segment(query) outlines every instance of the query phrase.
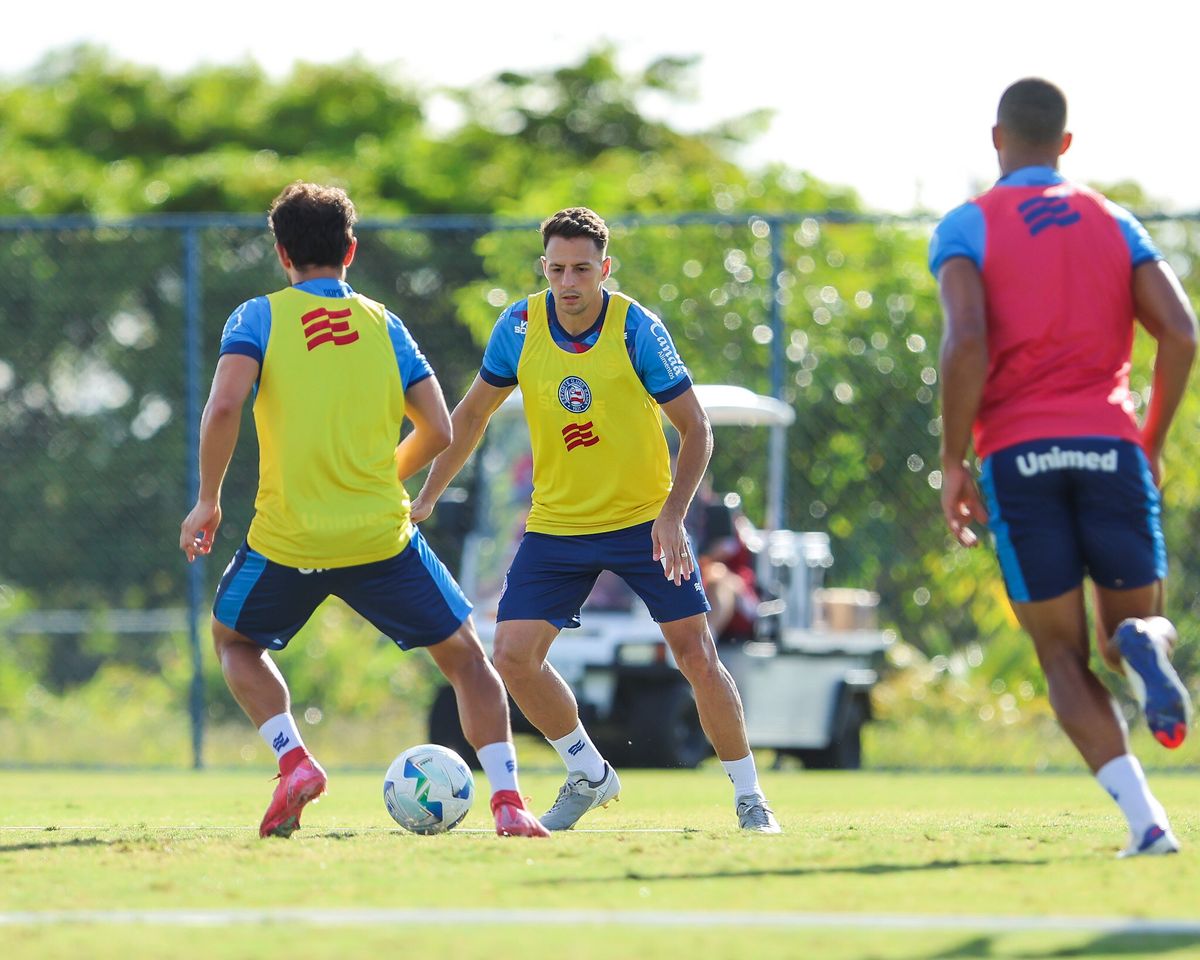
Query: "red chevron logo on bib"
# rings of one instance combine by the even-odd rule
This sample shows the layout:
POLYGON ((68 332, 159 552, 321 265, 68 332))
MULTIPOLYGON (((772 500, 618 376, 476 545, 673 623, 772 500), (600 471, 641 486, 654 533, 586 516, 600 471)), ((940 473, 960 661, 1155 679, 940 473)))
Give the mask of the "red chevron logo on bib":
POLYGON ((329 311, 324 308, 319 308, 304 314, 301 318, 307 343, 307 348, 310 352, 315 348, 326 343, 332 343, 337 346, 353 343, 359 339, 358 331, 351 331, 350 326, 344 319, 351 316, 352 311, 348 309, 329 311))
POLYGON ((592 421, 583 424, 573 423, 561 429, 568 452, 580 446, 590 447, 598 443, 600 438, 592 434, 591 429, 593 425, 592 421))

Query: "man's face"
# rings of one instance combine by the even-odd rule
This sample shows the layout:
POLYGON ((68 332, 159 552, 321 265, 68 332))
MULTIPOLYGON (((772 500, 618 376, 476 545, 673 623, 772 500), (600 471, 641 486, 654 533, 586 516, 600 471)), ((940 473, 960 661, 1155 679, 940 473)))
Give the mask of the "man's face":
POLYGON ((585 314, 590 310, 596 309, 602 283, 609 277, 612 259, 604 256, 593 240, 587 237, 566 238, 554 235, 550 240, 541 259, 543 271, 548 281, 558 312, 573 316, 585 314))

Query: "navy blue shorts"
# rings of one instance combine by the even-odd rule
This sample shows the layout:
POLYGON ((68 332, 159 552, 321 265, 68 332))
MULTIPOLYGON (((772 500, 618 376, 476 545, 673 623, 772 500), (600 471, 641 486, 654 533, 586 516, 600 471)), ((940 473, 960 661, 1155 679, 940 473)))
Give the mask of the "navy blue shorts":
POLYGON ((980 483, 989 514, 989 524, 1009 596, 1016 603, 1054 598, 1077 587, 1085 575, 1104 588, 1129 589, 1145 586, 1165 578, 1168 569, 1160 519, 1161 497, 1154 483, 1147 458, 1139 446, 1128 441, 1099 437, 1070 437, 1027 442, 1002 449, 984 459, 980 483))
POLYGON ((580 627, 579 611, 602 570, 609 570, 621 577, 643 600, 655 622, 669 622, 704 613, 710 609, 698 571, 678 585, 665 577, 661 563, 653 559, 652 521, 615 531, 595 534, 565 536, 526 532, 504 581, 496 620, 545 620, 558 627, 580 627))
POLYGON ((339 597, 403 649, 433 645, 452 635, 473 609, 456 582, 416 528, 408 547, 387 560, 340 568, 304 570, 276 564, 243 543, 220 579, 212 614, 221 623, 270 650, 282 650, 330 594, 339 597))

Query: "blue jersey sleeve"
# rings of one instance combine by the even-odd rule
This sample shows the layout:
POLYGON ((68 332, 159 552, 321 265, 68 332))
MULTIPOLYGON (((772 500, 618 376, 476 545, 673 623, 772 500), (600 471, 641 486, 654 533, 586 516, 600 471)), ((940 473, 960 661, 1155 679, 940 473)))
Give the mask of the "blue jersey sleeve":
POLYGON ((632 344, 631 355, 635 371, 650 395, 660 404, 666 403, 680 395, 692 386, 690 375, 661 319, 636 303, 631 305, 627 314, 625 336, 632 344))
POLYGON ((1133 267, 1137 267, 1143 263, 1164 259, 1162 255, 1144 227, 1133 214, 1124 208, 1106 199, 1105 203, 1108 212, 1116 221, 1129 248, 1133 267))
POLYGON ((433 370, 408 330, 400 319, 389 310, 386 314, 388 331, 396 357, 404 390, 433 375, 433 370))
POLYGON ((525 339, 528 315, 528 300, 522 300, 506 308, 497 321, 488 342, 480 371, 480 377, 490 385, 501 388, 517 385, 517 369, 525 339))
POLYGON ((929 245, 929 270, 937 277, 943 264, 953 257, 966 257, 972 260, 978 269, 983 270, 986 241, 986 228, 982 210, 976 203, 968 202, 956 208, 946 215, 935 229, 929 245))
POLYGON ((271 312, 268 297, 262 296, 245 302, 235 309, 228 319, 222 333, 219 355, 236 354, 248 356, 256 360, 261 367, 266 350, 271 326, 271 312))

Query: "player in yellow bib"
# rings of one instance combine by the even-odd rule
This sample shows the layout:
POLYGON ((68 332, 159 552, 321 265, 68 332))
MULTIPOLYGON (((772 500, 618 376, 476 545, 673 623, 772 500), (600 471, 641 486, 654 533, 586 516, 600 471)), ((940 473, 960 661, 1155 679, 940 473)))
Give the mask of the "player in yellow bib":
POLYGON ((289 691, 269 652, 282 650, 329 594, 339 596, 403 649, 425 647, 455 689, 464 727, 493 788, 491 805, 500 835, 547 836, 547 832, 525 808, 519 792, 504 689, 476 636, 467 599, 411 521, 403 480, 425 467, 450 441, 449 414, 436 378, 401 320, 384 307, 354 292, 344 280, 356 251, 354 206, 341 189, 296 182, 284 190, 272 205, 269 218, 280 263, 291 286, 240 305, 228 321, 200 435, 200 488, 195 506, 181 525, 180 545, 190 562, 210 552, 221 520, 220 489, 237 441, 242 408, 252 391, 259 446, 259 486, 250 531, 222 577, 213 610, 214 645, 230 690, 279 760, 280 782, 260 826, 260 836, 289 836, 299 827, 302 808, 325 792, 327 776, 305 747, 290 711, 289 691), (400 441, 401 424, 407 416, 414 428, 400 441))
POLYGON ((712 431, 663 322, 631 298, 602 287, 611 270, 606 223, 592 211, 578 207, 561 210, 542 224, 544 251, 541 263, 550 288, 507 307, 495 326, 479 375, 452 415, 454 441, 435 461, 411 511, 414 521, 424 519, 481 439, 489 419, 516 385, 521 387, 533 454, 533 492, 526 532, 507 575, 498 610, 493 659, 515 702, 561 756, 569 773, 552 808, 540 819, 550 831, 570 829, 586 812, 618 797, 620 781, 584 730, 572 691, 545 658, 562 627, 578 627, 580 608, 602 570, 614 571, 638 593, 659 625, 680 669, 692 685, 702 725, 732 781, 740 827, 761 833, 780 831, 759 784, 737 688, 718 658, 705 615, 709 608, 682 520, 707 467, 712 447, 712 431), (673 478, 659 409, 680 433, 680 448, 673 478))

